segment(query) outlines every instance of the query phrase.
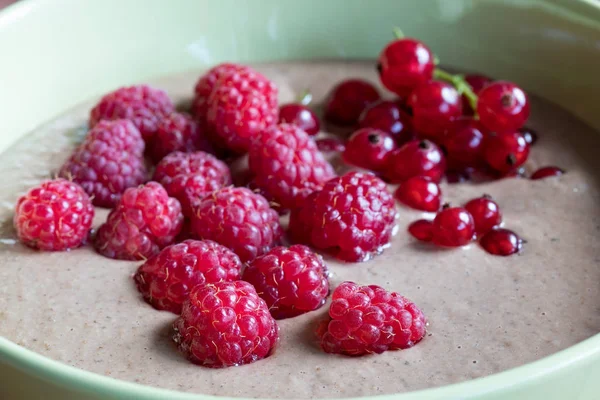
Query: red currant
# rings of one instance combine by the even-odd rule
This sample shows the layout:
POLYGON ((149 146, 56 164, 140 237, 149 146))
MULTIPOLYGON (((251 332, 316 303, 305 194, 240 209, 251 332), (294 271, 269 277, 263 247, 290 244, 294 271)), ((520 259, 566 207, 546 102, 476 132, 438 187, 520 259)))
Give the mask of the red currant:
POLYGON ((450 184, 462 183, 471 180, 471 175, 472 171, 471 169, 468 169, 464 170, 448 170, 445 172, 446 182, 450 184))
POLYGON ((345 142, 338 138, 328 137, 330 138, 322 138, 315 141, 317 147, 320 151, 325 153, 334 152, 344 152, 345 148, 345 142))
POLYGON ((518 130, 522 134, 526 141, 530 146, 534 145, 537 141, 538 139, 538 135, 536 131, 528 127, 523 127, 518 130))
POLYGON ((498 205, 489 195, 485 195, 479 198, 473 199, 466 203, 464 208, 472 215, 475 225, 475 231, 478 236, 480 236, 486 233, 492 229, 499 226, 502 222, 502 216, 498 205))
POLYGON ((528 98, 523 90, 511 82, 502 81, 498 81, 488 85, 478 93, 478 99, 477 112, 480 118, 481 122, 488 130, 498 132, 506 132, 513 131, 522 127, 529 117, 530 109, 528 98))
POLYGON ((480 244, 484 250, 493 255, 504 256, 508 256, 519 252, 522 248, 523 241, 517 234, 510 230, 506 229, 494 229, 485 234, 480 240, 480 244))
POLYGON ((400 183, 405 181, 414 176, 427 176, 434 182, 439 182, 444 174, 446 166, 445 158, 439 147, 429 140, 414 140, 389 153, 387 159, 384 174, 391 183, 400 183))
POLYGON ((434 139, 441 138, 446 130, 447 130, 455 119, 462 115, 462 105, 460 97, 456 89, 451 85, 447 83, 439 81, 431 81, 418 85, 411 93, 407 104, 412 108, 413 116, 413 124, 415 131, 428 137, 434 139))
POLYGON ((395 197, 402 203, 414 209, 430 212, 435 212, 439 210, 441 203, 441 190, 438 184, 432 182, 430 178, 421 176, 415 176, 402 183, 395 192, 395 197))
POLYGON ((319 133, 320 127, 319 119, 313 111, 305 105, 296 103, 289 103, 281 106, 279 110, 279 123, 287 123, 296 125, 310 135, 315 135, 319 133))
POLYGON ((358 79, 348 79, 337 84, 332 90, 326 102, 324 111, 326 120, 339 125, 347 126, 356 124, 360 115, 366 107, 380 99, 380 95, 375 87, 370 83, 364 80, 358 79))
POLYGON ((543 167, 537 170, 531 175, 530 179, 535 180, 543 179, 549 177, 558 176, 563 175, 565 171, 560 168, 553 166, 546 166, 548 167, 543 167))
POLYGON ((434 68, 434 58, 433 54, 425 44, 417 40, 409 38, 403 38, 391 42, 385 47, 379 57, 379 62, 378 66, 380 74, 380 78, 384 86, 391 91, 401 96, 409 94, 413 88, 420 84, 428 81, 432 79, 434 68))
POLYGON ((432 230, 432 241, 437 245, 447 247, 457 247, 465 245, 473 240, 475 231, 475 226, 472 215, 465 209, 461 207, 449 207, 443 209, 438 213, 433 221, 432 230))
POLYGON ((418 240, 421 241, 430 242, 432 239, 432 225, 433 227, 432 221, 421 219, 411 223, 408 228, 409 233, 418 240))
POLYGON ((367 107, 360 116, 358 121, 361 128, 375 128, 390 133, 399 146, 413 139, 414 136, 411 124, 411 117, 404 111, 398 102, 387 100, 382 100, 367 107))
POLYGON ((384 162, 388 154, 397 147, 391 135, 381 130, 370 128, 364 128, 358 130, 351 136, 347 142, 343 156, 344 161, 350 164, 377 172, 381 171, 385 166, 384 162))
MULTIPOLYGON (((471 86, 473 93, 477 94, 487 85, 492 82, 492 79, 486 76, 478 74, 466 74, 464 80, 471 86)), ((474 111, 471 106, 471 105, 466 96, 462 95, 463 111, 464 115, 473 115, 474 111)))
POLYGON ((488 165, 498 172, 505 174, 515 170, 520 166, 525 163, 528 157, 530 148, 522 135, 517 131, 506 133, 493 133, 488 136, 485 141, 484 158, 488 165))
POLYGON ((468 168, 476 168, 480 166, 483 160, 484 136, 477 121, 471 118, 458 118, 452 125, 443 141, 443 148, 445 149, 449 168, 455 170, 464 170, 468 168))

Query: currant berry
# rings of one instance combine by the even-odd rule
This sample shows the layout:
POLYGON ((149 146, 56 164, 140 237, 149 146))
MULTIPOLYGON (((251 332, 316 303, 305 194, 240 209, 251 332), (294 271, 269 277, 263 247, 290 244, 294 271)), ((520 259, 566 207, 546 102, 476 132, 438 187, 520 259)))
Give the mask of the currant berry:
POLYGON ((546 166, 548 167, 543 167, 537 170, 531 175, 530 179, 535 180, 543 179, 549 177, 553 177, 562 175, 565 171, 558 167, 552 166, 546 166))
POLYGON ((320 129, 320 123, 318 118, 314 112, 308 107, 302 104, 296 103, 291 103, 280 106, 279 113, 279 123, 287 123, 295 125, 307 133, 312 136, 318 134, 320 129))
POLYGON ((344 152, 345 148, 345 142, 338 138, 329 137, 331 138, 322 138, 315 141, 317 147, 320 151, 325 153, 336 152, 344 152))
POLYGON ((383 131, 370 128, 364 128, 356 131, 349 139, 346 144, 343 156, 344 161, 350 164, 377 172, 379 172, 384 168, 386 159, 389 153, 397 147, 391 135, 383 131))
POLYGON ((482 197, 473 199, 466 203, 464 208, 472 215, 475 225, 475 231, 478 236, 480 236, 497 227, 502 223, 502 216, 498 204, 488 195, 483 195, 482 197))
POLYGON ((451 85, 447 83, 439 81, 430 81, 419 85, 412 91, 408 100, 407 104, 411 107, 413 115, 413 126, 416 132, 430 138, 434 139, 441 138, 446 130, 447 130, 455 119, 462 115, 462 103, 459 95, 456 89, 451 85))
POLYGON ((427 176, 434 182, 438 183, 444 174, 446 166, 445 158, 440 148, 432 142, 428 140, 414 140, 389 153, 387 159, 384 174, 391 183, 400 183, 405 181, 414 176, 427 176))
POLYGON ((529 155, 530 147, 527 143, 522 135, 517 131, 506 133, 493 133, 488 136, 485 141, 484 158, 489 166, 498 172, 505 174, 515 170, 520 166, 525 163, 529 155))
POLYGON ((473 240, 475 232, 475 226, 473 218, 469 212, 465 208, 459 207, 448 207, 443 209, 438 213, 433 221, 432 230, 432 240, 435 245, 446 247, 457 247, 465 245, 473 240))
POLYGON ((408 228, 408 232, 419 241, 430 242, 432 239, 432 228, 433 224, 432 221, 422 219, 414 221, 410 224, 408 228))
POLYGON ((430 212, 435 212, 439 210, 441 203, 441 196, 442 194, 439 185, 429 179, 431 178, 420 176, 415 176, 402 183, 395 192, 395 197, 402 203, 414 209, 430 212))
POLYGON ((403 38, 391 42, 385 47, 379 57, 379 62, 378 67, 381 81, 386 88, 395 93, 401 96, 409 95, 413 88, 420 84, 428 81, 432 79, 434 68, 434 56, 430 49, 422 42, 411 38, 403 38))
POLYGON ((452 125, 444 139, 442 146, 445 150, 449 169, 460 171, 470 168, 476 168, 480 167, 483 161, 484 140, 484 136, 478 122, 472 118, 458 118, 452 125))
MULTIPOLYGON (((487 85, 492 82, 492 79, 486 76, 478 74, 467 74, 464 78, 465 82, 471 86, 473 93, 477 94, 487 85)), ((462 96, 463 112, 466 115, 472 115, 474 112, 468 99, 465 95, 462 96)))
POLYGON ((411 125, 411 116, 406 113, 398 102, 387 100, 381 100, 367 107, 360 116, 358 123, 361 128, 373 128, 381 130, 390 134, 399 146, 415 138, 411 125))
POLYGON ((344 126, 353 125, 357 123, 360 115, 366 107, 380 99, 380 95, 375 87, 370 83, 364 80, 358 79, 348 79, 337 84, 332 90, 326 102, 324 113, 327 120, 333 123, 344 126))
POLYGON ((517 253, 522 249, 523 241, 515 232, 507 229, 494 229, 485 234, 480 240, 480 244, 485 251, 493 255, 504 256, 508 256, 517 253))
POLYGON ((504 81, 498 81, 488 85, 478 93, 477 112, 480 118, 481 122, 488 130, 498 132, 506 132, 513 131, 522 127, 529 117, 530 109, 528 98, 523 90, 513 83, 504 81))
POLYGON ((526 141, 530 146, 534 145, 537 141, 538 139, 538 135, 536 131, 528 127, 523 127, 518 130, 522 134, 526 141))

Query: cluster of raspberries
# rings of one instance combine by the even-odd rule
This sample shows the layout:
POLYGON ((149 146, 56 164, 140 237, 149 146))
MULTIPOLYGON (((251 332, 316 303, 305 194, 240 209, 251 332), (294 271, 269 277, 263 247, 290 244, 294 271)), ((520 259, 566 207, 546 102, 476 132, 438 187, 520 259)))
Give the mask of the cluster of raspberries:
MULTIPOLYGON (((33 248, 50 251, 67 250, 83 245, 89 236, 97 252, 109 258, 144 261, 133 278, 137 287, 149 305, 181 315, 174 324, 175 339, 181 351, 193 362, 212 368, 245 364, 267 357, 278 342, 279 328, 275 319, 290 318, 322 307, 330 293, 329 273, 322 257, 311 250, 307 245, 345 261, 364 261, 381 251, 389 242, 395 226, 396 212, 394 200, 385 183, 373 174, 354 171, 338 177, 309 134, 295 124, 278 122, 277 88, 270 80, 247 66, 222 63, 209 71, 196 83, 191 114, 178 113, 166 92, 143 85, 122 88, 104 96, 90 113, 90 131, 59 170, 59 177, 35 187, 18 200, 14 222, 20 241, 33 248), (236 188, 225 155, 247 155, 250 184, 236 188), (107 220, 90 236, 95 206, 111 208, 107 220), (288 238, 299 244, 283 247, 284 233, 279 213, 290 212, 288 238)), ((406 298, 377 287, 362 287, 347 281, 335 290, 328 320, 318 331, 324 351, 355 355, 409 347, 423 338, 425 321, 421 312, 406 298)))

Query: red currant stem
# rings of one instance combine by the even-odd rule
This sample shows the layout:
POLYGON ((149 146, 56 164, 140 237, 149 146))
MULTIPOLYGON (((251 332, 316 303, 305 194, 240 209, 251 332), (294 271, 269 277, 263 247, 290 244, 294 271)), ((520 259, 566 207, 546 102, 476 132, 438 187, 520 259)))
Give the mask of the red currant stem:
POLYGON ((401 29, 397 27, 394 27, 393 29, 393 33, 396 39, 403 39, 405 36, 401 29))
POLYGON ((438 64, 439 66, 440 61, 439 57, 436 56, 438 55, 434 55, 433 64, 437 66, 438 64))
POLYGON ((304 91, 300 93, 300 94, 297 98, 297 102, 304 106, 308 106, 312 101, 312 95, 308 89, 305 89, 304 91))
POLYGON ((463 76, 459 74, 454 75, 450 73, 439 68, 434 69, 434 78, 446 81, 454 85, 454 86, 460 94, 464 94, 467 98, 473 110, 477 110, 477 103, 478 97, 473 91, 470 85, 465 81, 463 76))

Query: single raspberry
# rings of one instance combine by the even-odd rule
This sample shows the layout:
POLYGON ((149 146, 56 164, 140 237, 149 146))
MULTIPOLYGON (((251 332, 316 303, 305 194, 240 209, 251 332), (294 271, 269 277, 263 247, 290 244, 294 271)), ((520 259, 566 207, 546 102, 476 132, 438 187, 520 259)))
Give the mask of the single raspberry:
POLYGON ((379 354, 385 351, 410 348, 423 339, 426 332, 426 318, 419 308, 408 299, 395 292, 389 292, 377 285, 361 286, 355 283, 346 281, 339 285, 333 293, 329 314, 330 319, 327 324, 323 324, 317 333, 324 351, 328 353, 336 353, 357 356, 375 353, 379 354))
POLYGON ((253 140, 262 132, 277 122, 278 108, 271 103, 268 94, 248 87, 243 83, 219 86, 215 89, 209 100, 210 105, 207 114, 207 128, 212 132, 217 144, 221 145, 235 153, 242 154, 247 152, 253 140))
POLYGON ((164 247, 173 243, 176 236, 180 233, 183 223, 183 217, 179 201, 174 198, 169 197, 165 189, 159 184, 154 181, 138 187, 127 189, 116 206, 109 214, 106 222, 99 227, 95 240, 95 248, 101 254, 110 258, 129 260, 147 259, 157 253, 164 247))
POLYGON ((160 120, 173 112, 175 108, 173 103, 165 91, 153 88, 147 85, 136 85, 138 86, 123 87, 118 89, 103 96, 99 102, 91 111, 89 125, 92 127, 102 120, 127 119, 131 120, 140 131, 144 140, 147 141, 153 137, 157 129, 160 120))
POLYGON ((31 189, 24 195, 19 198, 16 204, 13 222, 20 241, 31 248, 47 251, 60 251, 78 247, 84 243, 91 227, 94 214, 94 209, 89 197, 79 185, 64 179, 56 179, 43 182, 39 185, 31 189))
POLYGON ((295 241, 308 244, 328 252, 341 260, 354 262, 367 260, 374 254, 381 252, 384 246, 389 243, 395 226, 396 210, 393 197, 382 180, 370 174, 353 171, 328 181, 321 191, 314 192, 307 198, 303 207, 292 211, 289 224, 289 232, 295 241))
POLYGON ((260 140, 256 141, 251 148, 249 154, 249 166, 255 177, 254 184, 265 193, 283 209, 292 209, 302 204, 307 196, 315 190, 319 190, 325 182, 335 176, 334 169, 325 159, 310 136, 294 125, 288 124, 279 124, 270 128, 263 133, 260 140))
POLYGON ((213 240, 233 250, 243 262, 247 262, 265 253, 278 244, 283 234, 277 213, 269 207, 268 201, 262 196, 246 188, 234 187, 224 187, 203 198, 194 208, 194 212, 192 216, 192 229, 194 236, 200 239, 213 240))
POLYGON ((201 151, 213 153, 213 149, 209 141, 202 133, 200 129, 199 124, 188 115, 183 113, 172 113, 159 122, 156 133, 148 145, 148 153, 151 159, 156 163, 172 152, 177 151, 188 152, 201 151))
POLYGON ((112 208, 118 201, 125 189, 141 184, 146 181, 147 171, 143 160, 144 144, 138 129, 130 121, 122 119, 111 121, 101 121, 92 128, 84 140, 60 169, 58 175, 63 178, 72 180, 82 186, 85 191, 91 196, 93 204, 99 207, 112 208))
POLYGON ((288 248, 284 247, 277 247, 252 261, 244 271, 242 279, 252 284, 256 289, 260 297, 265 300, 274 318, 281 319, 292 317, 320 308, 324 304, 329 293, 329 286, 327 269, 321 256, 314 253, 308 247, 301 245, 294 245, 288 248))
POLYGON ((197 286, 191 290, 189 298, 184 302, 181 315, 174 323, 175 334, 173 338, 182 353, 192 362, 207 367, 218 368, 248 364, 266 358, 274 351, 279 339, 279 327, 269 312, 267 305, 258 295, 252 285, 244 281, 220 282, 197 286))
POLYGON ((230 185, 232 181, 231 175, 227 165, 210 154, 202 152, 186 153, 177 151, 168 155, 160 161, 155 170, 153 180, 158 182, 164 186, 169 195, 178 199, 181 204, 184 215, 191 216, 193 205, 197 203, 206 195, 222 187, 230 185))
POLYGON ((215 242, 209 241, 186 240, 186 241, 166 247, 159 253, 152 257, 139 267, 133 278, 139 291, 147 302, 157 309, 170 311, 177 314, 181 313, 182 304, 193 287, 210 283, 239 280, 242 266, 238 256, 227 248, 215 242))

